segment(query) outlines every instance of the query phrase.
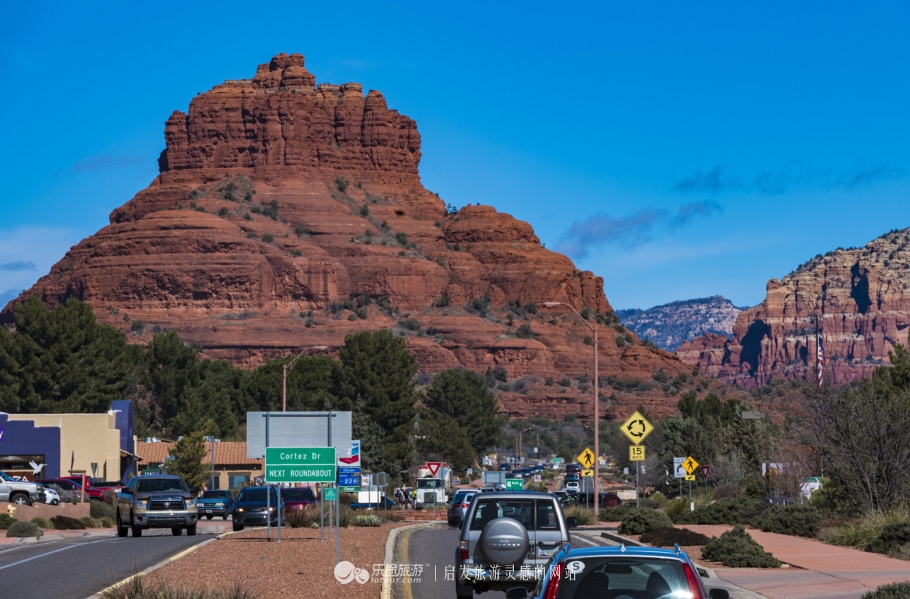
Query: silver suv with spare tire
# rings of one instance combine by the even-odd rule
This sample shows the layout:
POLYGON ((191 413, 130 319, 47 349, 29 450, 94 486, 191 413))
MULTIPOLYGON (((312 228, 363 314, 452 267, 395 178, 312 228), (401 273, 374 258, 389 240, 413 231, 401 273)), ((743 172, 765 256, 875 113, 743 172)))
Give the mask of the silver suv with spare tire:
POLYGON ((508 492, 476 495, 469 508, 462 526, 456 553, 456 592, 459 597, 470 597, 473 593, 491 590, 505 590, 521 586, 530 591, 544 575, 546 565, 552 556, 569 543, 569 529, 577 526, 576 518, 565 518, 558 499, 549 493, 508 492))

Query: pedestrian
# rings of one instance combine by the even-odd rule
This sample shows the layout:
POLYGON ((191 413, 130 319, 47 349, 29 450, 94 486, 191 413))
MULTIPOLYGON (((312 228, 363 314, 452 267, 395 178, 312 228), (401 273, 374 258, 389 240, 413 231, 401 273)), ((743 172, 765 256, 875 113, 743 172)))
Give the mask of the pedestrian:
POLYGON ((412 509, 416 509, 416 504, 417 494, 416 489, 412 488, 410 492, 410 497, 412 505, 412 509))

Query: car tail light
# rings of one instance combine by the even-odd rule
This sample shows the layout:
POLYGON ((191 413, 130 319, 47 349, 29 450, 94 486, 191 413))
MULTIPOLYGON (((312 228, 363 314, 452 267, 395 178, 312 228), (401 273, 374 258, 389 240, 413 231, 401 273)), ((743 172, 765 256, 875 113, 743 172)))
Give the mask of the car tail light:
POLYGON ((692 599, 705 599, 702 593, 702 588, 697 575, 691 566, 687 563, 683 563, 682 567, 685 573, 692 599))
POLYGON ((465 560, 469 559, 469 541, 459 541, 460 559, 465 560))
POLYGON ((470 505, 466 503, 462 503, 461 506, 462 508, 466 508, 470 505))
POLYGON ((556 599, 559 585, 562 574, 564 564, 561 562, 554 565, 544 593, 543 599, 556 599))

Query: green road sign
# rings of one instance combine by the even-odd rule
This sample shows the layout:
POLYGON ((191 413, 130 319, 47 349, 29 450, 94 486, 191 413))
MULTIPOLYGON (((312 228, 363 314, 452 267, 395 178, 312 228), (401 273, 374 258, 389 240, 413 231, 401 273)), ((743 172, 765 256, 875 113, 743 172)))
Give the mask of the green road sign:
POLYGON ((271 448, 266 448, 265 465, 265 480, 269 483, 294 482, 335 482, 337 477, 335 448, 318 447, 314 448, 271 448))
POLYGON ((328 501, 337 501, 337 488, 326 488, 323 490, 324 494, 324 499, 328 501))
POLYGON ((341 492, 351 493, 358 492, 360 491, 360 487, 356 486, 343 486, 339 488, 343 491, 341 492))
POLYGON ((506 479, 506 491, 522 490, 524 485, 523 479, 506 479))

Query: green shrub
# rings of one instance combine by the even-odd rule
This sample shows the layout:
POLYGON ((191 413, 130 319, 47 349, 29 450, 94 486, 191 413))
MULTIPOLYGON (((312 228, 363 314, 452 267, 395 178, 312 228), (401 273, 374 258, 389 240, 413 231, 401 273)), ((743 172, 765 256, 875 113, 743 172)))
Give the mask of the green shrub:
POLYGON ((41 517, 36 517, 31 519, 30 523, 31 522, 40 527, 44 529, 53 529, 55 525, 45 518, 41 517))
POLYGON ((79 518, 79 520, 86 528, 99 528, 100 526, 99 521, 95 519, 90 516, 79 518))
POLYGON ((361 216, 368 216, 369 214, 369 209, 367 205, 364 205, 360 207, 359 211, 361 216))
POLYGON ((667 501, 666 497, 660 492, 655 492, 649 497, 641 500, 641 506, 654 509, 660 509, 667 501))
POLYGON ((759 527, 762 531, 804 537, 814 537, 821 519, 819 512, 815 507, 808 505, 793 505, 789 506, 773 506, 768 509, 760 516, 759 527))
POLYGON ((264 233, 261 238, 262 241, 266 243, 272 243, 274 240, 274 236, 270 233, 264 233))
POLYGON ((620 522, 634 510, 634 507, 621 505, 616 507, 606 507, 600 510, 598 517, 599 520, 605 522, 620 522))
POLYGON ((663 508, 664 512, 675 522, 679 522, 679 520, 685 512, 689 511, 690 506, 689 501, 684 498, 680 497, 667 501, 663 508))
POLYGON ((867 551, 886 554, 891 552, 910 542, 910 523, 904 522, 886 525, 879 536, 868 545, 867 551))
POLYGON ((619 534, 641 534, 652 530, 656 528, 669 528, 673 526, 672 522, 666 514, 660 511, 648 508, 636 508, 629 513, 622 521, 618 529, 619 534))
POLYGON ((340 176, 335 179, 336 186, 339 191, 343 193, 345 192, 349 185, 349 181, 345 178, 340 176))
POLYGON ((111 505, 107 503, 99 501, 90 501, 90 516, 96 519, 107 518, 114 519, 116 516, 116 509, 111 505))
POLYGON ((517 338, 526 339, 533 339, 534 335, 530 325, 528 324, 523 324, 516 329, 515 334, 517 338))
POLYGON ((115 520, 111 518, 107 517, 102 517, 99 521, 102 528, 111 528, 115 527, 115 520))
POLYGON ((706 536, 684 528, 680 529, 674 528, 656 528, 641 535, 640 541, 658 547, 670 547, 676 544, 683 546, 702 546, 708 543, 710 539, 706 536))
POLYGON ((887 526, 910 521, 910 510, 901 507, 885 512, 874 512, 861 517, 858 522, 828 530, 823 533, 823 541, 837 545, 850 546, 865 550, 872 543, 881 536, 887 526))
POLYGON ((677 523, 694 524, 716 524, 745 525, 754 523, 770 506, 768 503, 757 500, 741 499, 726 499, 717 501, 711 504, 699 507, 693 512, 686 511, 677 518, 677 523))
POLYGON ((905 599, 910 596, 910 582, 897 582, 883 585, 862 595, 861 599, 905 599))
POLYGON ((731 530, 724 533, 719 537, 712 538, 702 549, 702 555, 704 559, 721 563, 727 567, 766 568, 780 568, 781 562, 763 550, 745 530, 743 526, 737 525, 731 530))
POLYGON ((7 531, 6 537, 33 537, 37 538, 43 535, 43 530, 37 525, 31 522, 23 521, 17 521, 11 525, 7 531))
POLYGON ((358 515, 354 520, 354 526, 361 527, 377 527, 381 525, 381 519, 377 516, 372 514, 368 515, 362 514, 364 515, 358 515))
POLYGON ((585 526, 595 524, 594 510, 580 506, 572 506, 564 510, 564 516, 568 518, 572 517, 576 518, 579 526, 585 526))
POLYGON ((60 530, 81 530, 86 528, 84 524, 80 520, 65 516, 55 516, 50 519, 53 524, 55 529, 60 530))
POLYGON ((18 520, 12 517, 5 513, 0 513, 0 530, 8 530, 12 524, 18 521, 18 520))

